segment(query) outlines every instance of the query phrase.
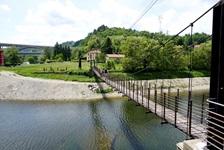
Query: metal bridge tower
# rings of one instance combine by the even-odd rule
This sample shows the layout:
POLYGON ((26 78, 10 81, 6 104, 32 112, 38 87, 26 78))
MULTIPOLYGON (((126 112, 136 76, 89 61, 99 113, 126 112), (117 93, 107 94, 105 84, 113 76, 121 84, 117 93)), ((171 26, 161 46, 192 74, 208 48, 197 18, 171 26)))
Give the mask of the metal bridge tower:
POLYGON ((224 0, 220 0, 220 2, 214 7, 213 12, 213 19, 212 40, 212 46, 211 65, 211 69, 210 90, 210 99, 208 100, 209 104, 208 115, 207 119, 208 123, 207 134, 207 142, 208 148, 212 150, 215 149, 223 149, 224 141, 223 142, 224 136, 224 0))

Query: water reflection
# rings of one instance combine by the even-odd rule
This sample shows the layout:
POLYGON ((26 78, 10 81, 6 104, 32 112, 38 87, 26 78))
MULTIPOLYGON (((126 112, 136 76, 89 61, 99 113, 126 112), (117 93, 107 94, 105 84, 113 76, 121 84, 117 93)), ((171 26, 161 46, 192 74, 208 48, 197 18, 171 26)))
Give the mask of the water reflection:
POLYGON ((86 101, 82 102, 42 102, 38 101, 34 102, 0 101, 0 135, 0 147, 4 150, 19 149, 48 150, 63 149, 67 150, 82 149, 126 149, 130 150, 135 149, 146 149, 155 150, 162 149, 167 150, 175 149, 175 145, 176 143, 184 140, 185 136, 183 133, 169 124, 161 125, 161 119, 154 114, 146 114, 144 107, 135 107, 136 103, 132 101, 130 103, 125 99, 118 99, 116 100, 86 101))

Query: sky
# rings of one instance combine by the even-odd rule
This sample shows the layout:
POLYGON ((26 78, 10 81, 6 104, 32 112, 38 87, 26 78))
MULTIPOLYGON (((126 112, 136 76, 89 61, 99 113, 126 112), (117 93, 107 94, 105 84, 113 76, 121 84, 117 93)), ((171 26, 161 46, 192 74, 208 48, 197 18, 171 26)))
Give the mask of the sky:
MULTIPOLYGON (((166 34, 172 35, 176 34, 187 26, 214 5, 219 0, 0 0, 0 42, 3 43, 30 44, 54 46, 56 42, 75 41, 85 38, 88 34, 103 24, 109 27, 118 27, 131 28, 140 31, 158 32, 161 31, 166 34), (132 26, 147 7, 154 2, 156 2, 143 17, 132 27, 132 26)), ((203 32, 211 34, 212 30, 212 10, 204 17, 194 24, 193 32, 203 32)), ((188 29, 182 34, 190 34, 190 29, 188 29)))

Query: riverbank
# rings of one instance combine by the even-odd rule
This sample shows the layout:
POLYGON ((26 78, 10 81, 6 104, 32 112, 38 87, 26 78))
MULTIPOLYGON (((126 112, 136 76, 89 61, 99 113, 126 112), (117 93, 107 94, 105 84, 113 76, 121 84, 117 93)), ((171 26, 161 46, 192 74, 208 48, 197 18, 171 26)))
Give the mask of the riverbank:
POLYGON ((106 83, 92 83, 76 82, 72 82, 57 80, 50 80, 34 78, 29 77, 25 77, 15 74, 11 72, 7 72, 3 71, 5 72, 0 72, 0 100, 80 100, 99 99, 104 98, 121 97, 122 95, 123 94, 118 94, 117 92, 102 94, 94 92, 95 91, 90 90, 89 85, 97 86, 101 89, 105 89, 110 87, 105 84, 106 83))
MULTIPOLYGON (((110 87, 104 83, 90 83, 76 82, 72 82, 57 80, 50 80, 34 78, 29 77, 25 77, 9 72, 4 71, 0 73, 0 100, 83 100, 98 99, 105 98, 120 97, 123 95, 116 92, 110 93, 103 94, 105 93, 100 94, 90 90, 89 86, 91 85, 99 87, 101 89, 106 89, 110 87)), ((209 78, 193 78, 193 90, 201 90, 209 88, 209 78)), ((173 79, 171 82, 173 86, 179 88, 183 90, 187 90, 189 79, 173 79)), ((162 80, 151 80, 150 83, 157 83, 158 87, 162 84, 162 80)), ((168 87, 170 83, 170 80, 164 80, 164 87, 168 87)))

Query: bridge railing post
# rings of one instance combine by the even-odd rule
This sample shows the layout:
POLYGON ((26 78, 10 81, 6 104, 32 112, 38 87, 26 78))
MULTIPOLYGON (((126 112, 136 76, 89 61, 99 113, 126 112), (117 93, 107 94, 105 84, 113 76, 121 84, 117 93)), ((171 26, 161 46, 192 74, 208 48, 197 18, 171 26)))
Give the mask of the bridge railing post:
POLYGON ((117 76, 114 76, 114 85, 117 90, 117 76))
POLYGON ((161 89, 160 94, 160 101, 162 105, 163 101, 163 85, 161 85, 161 87, 160 91, 161 89))
POLYGON ((142 107, 143 105, 143 100, 144 96, 143 85, 141 88, 142 93, 141 91, 142 97, 142 107))
POLYGON ((137 92, 137 103, 139 103, 138 100, 139 89, 138 88, 138 83, 137 85, 137 90, 136 88, 137 92))
POLYGON ((122 91, 125 96, 125 77, 123 77, 122 80, 122 91))
POLYGON ((151 85, 149 83, 148 92, 148 110, 149 108, 149 103, 151 96, 151 85))
POLYGON ((170 98, 171 94, 170 96, 171 92, 171 87, 168 87, 168 94, 167 98, 168 108, 170 108, 170 98))
POLYGON ((188 134, 191 138, 191 133, 192 119, 192 100, 190 100, 189 103, 189 130, 188 134))
POLYGON ((164 115, 163 113, 164 116, 164 120, 165 120, 166 112, 166 93, 164 93, 164 98, 163 105, 164 103, 163 111, 164 115))
POLYGON ((122 85, 121 87, 122 83, 120 75, 119 77, 119 91, 123 90, 122 89, 122 85))
POLYGON ((129 80, 126 76, 126 83, 125 81, 126 90, 125 94, 128 95, 127 91, 128 87, 128 80, 129 80))
POLYGON ((134 99, 135 88, 135 84, 133 82, 133 101, 134 99))
POLYGON ((203 124, 204 111, 204 107, 205 95, 203 93, 202 100, 201 113, 201 124, 203 124))
POLYGON ((125 82, 124 94, 127 95, 127 77, 125 77, 125 79, 124 84, 125 82))
POLYGON ((176 125, 177 121, 177 117, 178 107, 178 98, 179 97, 175 96, 175 113, 174 122, 174 126, 177 127, 176 125))
POLYGON ((123 94, 123 77, 121 77, 121 91, 123 94))
POLYGON ((157 112, 157 90, 155 90, 154 98, 155 104, 155 115, 157 112))
POLYGON ((119 90, 118 83, 118 76, 116 76, 116 89, 119 90))
POLYGON ((150 100, 150 86, 148 89, 148 97, 147 101, 148 99, 147 104, 148 112, 150 112, 149 102, 150 100))

